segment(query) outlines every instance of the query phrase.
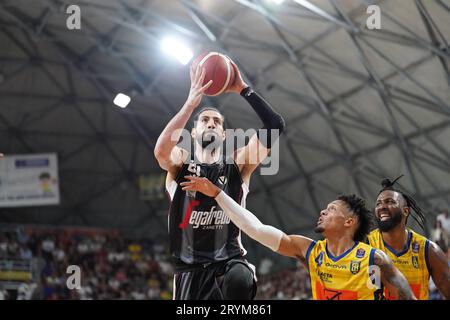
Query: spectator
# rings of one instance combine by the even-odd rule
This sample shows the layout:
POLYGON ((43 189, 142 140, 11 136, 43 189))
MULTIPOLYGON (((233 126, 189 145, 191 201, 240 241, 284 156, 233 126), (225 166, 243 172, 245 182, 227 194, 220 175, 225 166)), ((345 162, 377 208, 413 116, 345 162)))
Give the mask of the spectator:
POLYGON ((436 220, 442 223, 442 228, 446 231, 447 235, 450 235, 450 215, 448 209, 445 209, 444 211, 437 216, 436 220))
POLYGON ((448 238, 446 230, 442 228, 442 222, 436 219, 434 228, 432 231, 432 235, 431 240, 437 244, 438 244, 441 249, 445 252, 447 252, 448 246, 448 238))
POLYGON ((9 296, 8 291, 1 288, 0 289, 0 301, 4 300, 8 300, 9 296))
POLYGON ((14 236, 8 243, 8 253, 11 257, 15 257, 15 258, 19 256, 19 245, 14 236))
POLYGON ((0 258, 5 258, 8 254, 8 240, 6 236, 7 235, 0 234, 0 258))
POLYGON ((35 291, 37 287, 37 284, 30 281, 28 281, 23 283, 18 287, 17 300, 31 300, 35 291))
POLYGON ((25 260, 29 259, 28 260, 33 258, 33 256, 32 252, 30 248, 25 245, 27 244, 22 244, 20 247, 20 258, 25 260))

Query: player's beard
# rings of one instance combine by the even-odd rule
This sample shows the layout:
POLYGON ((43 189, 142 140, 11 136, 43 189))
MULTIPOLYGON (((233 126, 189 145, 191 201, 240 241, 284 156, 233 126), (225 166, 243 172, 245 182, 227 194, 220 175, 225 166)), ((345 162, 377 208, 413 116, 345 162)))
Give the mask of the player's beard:
POLYGON ((221 146, 222 142, 217 132, 216 132, 212 130, 207 130, 202 133, 202 135, 198 135, 197 140, 198 144, 203 148, 201 149, 211 150, 211 152, 216 151, 221 146))
POLYGON ((402 213, 400 208, 397 208, 393 214, 391 210, 391 216, 389 219, 382 221, 381 219, 377 218, 376 219, 377 224, 380 231, 385 232, 392 230, 402 222, 402 213))
POLYGON ((314 230, 315 233, 320 233, 320 234, 324 232, 325 230, 323 226, 319 225, 320 226, 316 226, 314 230))

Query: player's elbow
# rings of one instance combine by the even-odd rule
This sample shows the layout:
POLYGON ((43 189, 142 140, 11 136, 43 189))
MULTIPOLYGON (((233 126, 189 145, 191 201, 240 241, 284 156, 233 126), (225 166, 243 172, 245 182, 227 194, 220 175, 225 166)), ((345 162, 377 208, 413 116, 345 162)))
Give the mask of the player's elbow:
POLYGON ((280 115, 278 114, 272 121, 271 129, 272 128, 278 130, 279 135, 281 135, 284 131, 286 126, 284 118, 280 115))
POLYGON ((167 164, 169 161, 170 154, 167 154, 164 150, 164 149, 158 146, 156 146, 154 150, 154 155, 159 165, 162 169, 167 169, 167 164))
POLYGON ((262 128, 267 129, 267 134, 266 139, 261 139, 260 133, 258 130, 258 138, 260 141, 266 148, 271 149, 272 147, 272 143, 275 142, 284 131, 285 129, 285 121, 283 117, 281 115, 277 114, 277 116, 272 119, 269 126, 266 126, 262 128))
POLYGON ((155 146, 155 147, 153 151, 155 157, 158 162, 160 162, 160 159, 162 159, 164 155, 163 149, 158 146, 155 146))
POLYGON ((284 132, 285 130, 286 125, 285 122, 284 118, 280 115, 279 120, 279 125, 278 123, 279 128, 279 132, 280 134, 284 132))

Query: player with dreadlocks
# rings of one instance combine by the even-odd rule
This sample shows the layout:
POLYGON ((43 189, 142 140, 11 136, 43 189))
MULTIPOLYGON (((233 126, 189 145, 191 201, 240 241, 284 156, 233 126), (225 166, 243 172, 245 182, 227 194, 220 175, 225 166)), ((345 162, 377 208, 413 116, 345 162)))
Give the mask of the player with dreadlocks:
MULTIPOLYGON (((408 218, 410 214, 425 231, 425 217, 424 213, 412 196, 403 191, 394 185, 401 176, 393 181, 385 178, 382 182, 382 189, 378 195, 374 212, 378 228, 372 231, 368 238, 370 245, 387 253, 397 268, 403 273, 418 300, 427 300, 429 292, 429 279, 431 275, 436 286, 446 299, 450 299, 450 273, 446 256, 438 245, 421 235, 406 227, 408 218)), ((389 300, 398 299, 394 294, 385 289, 385 297, 389 300)))

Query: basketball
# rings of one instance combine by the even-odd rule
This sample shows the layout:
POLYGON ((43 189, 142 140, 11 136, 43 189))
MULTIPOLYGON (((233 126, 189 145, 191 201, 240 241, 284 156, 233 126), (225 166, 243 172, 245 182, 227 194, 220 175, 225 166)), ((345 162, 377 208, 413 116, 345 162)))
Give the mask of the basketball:
POLYGON ((217 52, 211 52, 200 55, 192 63, 195 69, 197 65, 205 66, 205 77, 203 82, 203 86, 211 80, 213 80, 212 84, 205 92, 206 95, 211 96, 216 96, 222 93, 228 89, 229 85, 234 82, 235 75, 234 70, 229 58, 226 56, 217 52))

